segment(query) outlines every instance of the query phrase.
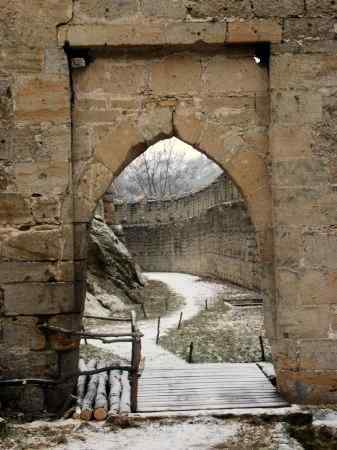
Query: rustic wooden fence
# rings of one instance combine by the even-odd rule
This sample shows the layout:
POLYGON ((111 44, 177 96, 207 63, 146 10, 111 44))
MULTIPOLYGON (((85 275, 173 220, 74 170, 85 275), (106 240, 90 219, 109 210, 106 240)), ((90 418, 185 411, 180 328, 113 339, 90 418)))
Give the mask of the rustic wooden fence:
POLYGON ((37 378, 0 378, 0 386, 17 386, 30 384, 39 385, 58 385, 79 377, 83 375, 88 376, 114 370, 119 370, 129 372, 130 388, 130 402, 131 412, 137 412, 138 386, 138 380, 140 372, 141 352, 141 339, 143 336, 138 327, 136 319, 136 315, 133 310, 129 318, 105 318, 94 316, 83 316, 83 318, 113 322, 130 322, 130 332, 122 333, 97 333, 87 332, 83 330, 71 330, 50 325, 47 322, 38 326, 46 335, 57 334, 64 336, 87 340, 99 340, 105 344, 109 344, 127 342, 131 343, 131 360, 130 365, 113 364, 92 370, 87 370, 83 371, 79 370, 57 379, 37 378))

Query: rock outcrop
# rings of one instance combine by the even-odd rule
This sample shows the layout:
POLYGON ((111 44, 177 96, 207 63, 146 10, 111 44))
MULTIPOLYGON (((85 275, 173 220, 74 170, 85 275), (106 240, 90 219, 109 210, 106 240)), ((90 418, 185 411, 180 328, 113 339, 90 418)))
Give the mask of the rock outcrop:
POLYGON ((128 309, 128 305, 140 302, 139 290, 145 283, 140 269, 123 243, 99 215, 96 215, 92 222, 90 230, 88 249, 88 263, 87 286, 86 313, 92 315, 108 315, 112 312, 120 311, 128 309))

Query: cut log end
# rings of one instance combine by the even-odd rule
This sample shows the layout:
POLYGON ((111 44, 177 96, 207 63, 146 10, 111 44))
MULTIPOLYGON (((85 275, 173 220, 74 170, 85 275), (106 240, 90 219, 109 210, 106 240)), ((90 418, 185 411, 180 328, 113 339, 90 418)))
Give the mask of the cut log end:
POLYGON ((92 417, 93 413, 93 410, 91 409, 84 409, 81 411, 80 418, 83 421, 90 421, 92 417))
POLYGON ((108 414, 106 409, 104 408, 97 408, 94 412, 94 418, 98 421, 102 421, 106 419, 108 414))

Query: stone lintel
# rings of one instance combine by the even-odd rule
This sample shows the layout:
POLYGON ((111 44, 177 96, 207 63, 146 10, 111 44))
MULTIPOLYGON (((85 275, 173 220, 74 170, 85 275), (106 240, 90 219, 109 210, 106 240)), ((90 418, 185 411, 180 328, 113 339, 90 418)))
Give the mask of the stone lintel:
POLYGON ((156 22, 149 22, 146 26, 144 23, 138 24, 99 24, 73 25, 61 27, 59 33, 59 46, 63 47, 66 42, 72 47, 78 48, 101 47, 128 47, 151 46, 168 46, 204 44, 212 45, 256 43, 264 42, 275 43, 280 43, 282 38, 282 29, 278 20, 262 19, 261 20, 220 22, 172 22, 168 23, 156 22))

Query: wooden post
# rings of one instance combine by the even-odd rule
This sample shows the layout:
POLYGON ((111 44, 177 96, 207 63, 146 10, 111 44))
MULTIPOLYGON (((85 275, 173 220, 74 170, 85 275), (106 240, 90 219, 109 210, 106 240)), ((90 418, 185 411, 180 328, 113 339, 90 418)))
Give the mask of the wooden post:
POLYGON ((183 312, 181 312, 180 315, 180 317, 177 328, 179 330, 181 326, 183 317, 183 312))
POLYGON ((190 344, 189 350, 189 354, 188 361, 190 364, 193 363, 193 353, 194 345, 192 341, 190 344))
POLYGON ((142 303, 141 306, 144 318, 144 319, 148 319, 147 313, 146 312, 144 303, 142 303))
POLYGON ((131 389, 130 396, 130 400, 131 412, 137 412, 138 394, 138 385, 139 367, 141 359, 141 339, 138 335, 134 339, 132 349, 131 368, 130 379, 131 389))
POLYGON ((205 303, 205 310, 208 310, 208 301, 206 298, 205 303))
POLYGON ((159 315, 158 320, 157 327, 157 331, 156 344, 159 345, 160 337, 160 326, 161 318, 159 315))
POLYGON ((259 338, 261 351, 261 356, 262 362, 265 362, 266 361, 265 356, 265 352, 263 338, 260 334, 259 338))

